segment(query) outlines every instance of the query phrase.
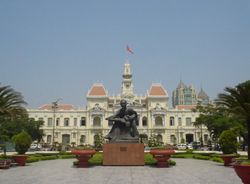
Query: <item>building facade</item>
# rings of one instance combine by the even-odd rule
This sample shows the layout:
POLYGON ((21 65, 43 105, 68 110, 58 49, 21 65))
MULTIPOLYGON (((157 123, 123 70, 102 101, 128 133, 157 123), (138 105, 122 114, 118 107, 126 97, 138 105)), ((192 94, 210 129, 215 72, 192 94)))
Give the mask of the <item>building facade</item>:
MULTIPOLYGON (((113 126, 104 119, 115 113, 120 107, 120 99, 126 99, 129 107, 133 108, 138 113, 139 121, 137 128, 145 143, 150 136, 156 135, 158 140, 163 142, 165 144, 174 144, 198 141, 203 138, 205 145, 209 138, 209 134, 205 127, 196 127, 192 124, 199 115, 197 112, 193 112, 191 109, 195 107, 197 100, 192 102, 191 104, 181 104, 175 105, 173 109, 169 107, 169 97, 165 88, 159 83, 153 83, 147 92, 145 96, 140 96, 134 93, 131 65, 127 62, 125 63, 122 78, 122 84, 121 93, 115 96, 109 96, 106 88, 100 83, 96 83, 92 85, 87 94, 87 103, 86 107, 80 108, 76 108, 72 105, 68 104, 62 104, 56 103, 44 105, 37 109, 28 109, 29 117, 38 120, 43 120, 44 124, 42 128, 45 134, 42 140, 46 143, 51 144, 55 142, 61 143, 65 145, 74 144, 76 145, 89 144, 93 145, 95 136, 100 133, 105 136, 113 126)), ((193 97, 192 87, 189 93, 193 97)), ((175 97, 177 100, 177 95, 174 93, 175 97)), ((201 96, 205 97, 204 92, 201 96)), ((183 99, 178 99, 179 101, 183 101, 183 99)), ((184 85, 182 82, 179 86, 184 85)))

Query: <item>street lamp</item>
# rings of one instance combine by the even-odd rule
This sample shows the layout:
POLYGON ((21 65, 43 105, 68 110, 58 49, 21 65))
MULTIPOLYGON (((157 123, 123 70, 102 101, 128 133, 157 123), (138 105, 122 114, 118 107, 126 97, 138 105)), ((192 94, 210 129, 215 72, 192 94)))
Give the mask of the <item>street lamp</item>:
POLYGON ((54 145, 55 141, 55 131, 56 117, 56 110, 58 107, 58 101, 62 99, 60 98, 58 99, 54 102, 52 102, 53 117, 53 122, 52 137, 52 147, 54 150, 55 143, 54 145))
POLYGON ((201 141, 200 139, 201 143, 201 147, 203 147, 203 138, 202 127, 202 123, 200 127, 201 129, 201 141))

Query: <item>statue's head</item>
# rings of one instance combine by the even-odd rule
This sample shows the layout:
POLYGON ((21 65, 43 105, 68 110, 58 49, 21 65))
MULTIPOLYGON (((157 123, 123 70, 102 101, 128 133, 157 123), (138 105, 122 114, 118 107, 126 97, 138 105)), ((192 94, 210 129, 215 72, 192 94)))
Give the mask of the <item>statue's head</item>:
POLYGON ((127 101, 123 99, 120 101, 120 104, 123 109, 124 108, 126 107, 127 103, 127 101))

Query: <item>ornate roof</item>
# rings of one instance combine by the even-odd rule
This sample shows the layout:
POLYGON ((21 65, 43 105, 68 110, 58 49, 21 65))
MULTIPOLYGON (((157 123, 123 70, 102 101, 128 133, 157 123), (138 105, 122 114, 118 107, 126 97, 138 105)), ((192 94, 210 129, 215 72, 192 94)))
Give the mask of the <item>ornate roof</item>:
POLYGON ((205 99, 210 98, 208 96, 202 88, 201 89, 198 95, 198 98, 203 99, 205 99))
POLYGON ((149 91, 148 92, 148 96, 167 96, 167 93, 163 86, 160 84, 152 84, 149 91))
POLYGON ((102 85, 104 84, 102 84, 97 83, 93 85, 90 90, 89 90, 87 95, 90 96, 107 96, 107 92, 104 86, 102 85))
POLYGON ((177 87, 177 89, 184 88, 186 88, 186 86, 182 81, 181 79, 177 87))

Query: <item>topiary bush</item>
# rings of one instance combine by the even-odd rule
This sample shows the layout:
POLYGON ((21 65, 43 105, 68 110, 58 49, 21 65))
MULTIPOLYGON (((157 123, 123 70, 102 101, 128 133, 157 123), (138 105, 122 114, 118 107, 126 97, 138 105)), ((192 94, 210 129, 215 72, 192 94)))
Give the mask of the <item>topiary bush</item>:
POLYGON ((237 135, 231 130, 226 130, 222 132, 219 138, 219 143, 221 147, 221 149, 224 155, 225 154, 232 154, 237 152, 237 135))
POLYGON ((14 136, 13 137, 12 139, 15 145, 15 149, 18 153, 19 154, 25 154, 28 150, 32 142, 32 138, 31 137, 27 132, 23 131, 18 134, 14 136))

